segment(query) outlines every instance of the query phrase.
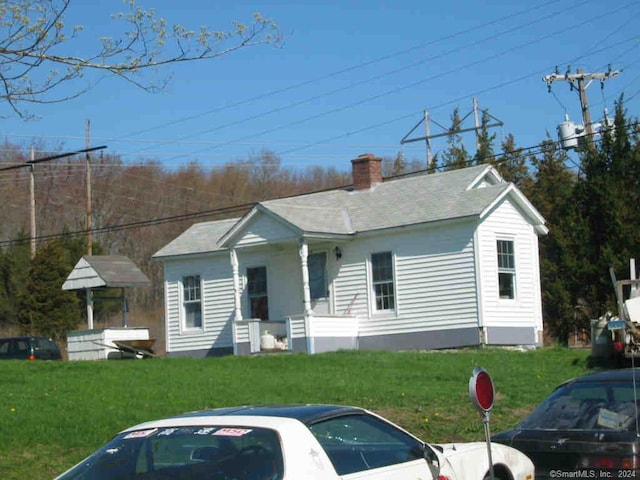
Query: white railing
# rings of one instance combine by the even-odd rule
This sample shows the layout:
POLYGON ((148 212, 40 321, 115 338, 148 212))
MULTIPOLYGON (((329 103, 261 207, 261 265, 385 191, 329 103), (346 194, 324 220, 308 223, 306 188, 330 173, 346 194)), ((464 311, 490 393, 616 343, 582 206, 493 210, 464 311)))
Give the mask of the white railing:
POLYGON ((308 353, 314 353, 314 338, 357 338, 359 330, 357 317, 346 315, 319 315, 307 316, 301 314, 289 316, 286 320, 278 321, 262 321, 258 319, 247 319, 235 322, 234 329, 234 342, 239 343, 250 343, 250 353, 256 353, 261 351, 261 337, 268 332, 276 338, 277 350, 292 350, 294 339, 306 339, 308 353))

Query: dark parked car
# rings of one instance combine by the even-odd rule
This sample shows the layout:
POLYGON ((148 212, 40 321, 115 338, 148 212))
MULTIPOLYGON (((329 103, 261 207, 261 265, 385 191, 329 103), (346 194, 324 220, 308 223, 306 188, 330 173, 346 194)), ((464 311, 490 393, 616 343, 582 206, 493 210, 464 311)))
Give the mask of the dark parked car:
POLYGON ((61 353, 58 347, 54 341, 48 337, 32 336, 0 338, 0 359, 14 359, 37 360, 61 360, 61 353))
POLYGON ((640 478, 640 447, 638 410, 640 397, 640 369, 623 369, 592 374, 570 380, 557 387, 534 411, 512 430, 493 435, 492 441, 511 446, 526 454, 534 463, 536 480, 554 478, 640 478))

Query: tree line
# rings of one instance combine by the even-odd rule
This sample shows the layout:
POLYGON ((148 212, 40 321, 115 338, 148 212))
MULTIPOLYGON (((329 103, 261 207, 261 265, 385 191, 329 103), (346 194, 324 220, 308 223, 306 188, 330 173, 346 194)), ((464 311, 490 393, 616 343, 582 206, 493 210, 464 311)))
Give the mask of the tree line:
MULTIPOLYGON (((622 99, 617 103, 614 126, 592 141, 588 139, 576 153, 567 154, 548 136, 534 149, 519 147, 511 134, 498 144, 488 128, 490 116, 484 111, 475 154, 468 152, 461 138, 458 110, 453 110, 446 148, 429 162, 399 156, 382 160, 385 178, 422 170, 425 174, 483 164, 493 164, 504 178, 518 186, 548 222, 549 234, 539 239, 544 328, 554 340, 564 344, 575 329, 589 329, 590 320, 617 308, 608 269, 612 266, 620 278, 628 278, 628 260, 639 256, 639 241, 640 151, 638 122, 627 115, 622 99)), ((258 201, 350 185, 351 172, 317 166, 300 169, 283 168, 280 158, 268 150, 210 169, 195 161, 171 171, 152 158, 135 164, 126 163, 116 154, 99 154, 90 159, 91 170, 93 254, 119 254, 128 256, 151 280, 151 286, 127 292, 132 312, 139 312, 146 321, 162 322, 163 295, 161 266, 152 260, 152 255, 195 222, 242 216, 258 201)), ((0 328, 63 337, 65 332, 78 328, 85 319, 83 292, 63 292, 60 285, 86 250, 86 160, 75 157, 34 166, 37 253, 32 259, 29 246, 30 170, 21 168, 6 170, 3 166, 21 165, 29 158, 24 146, 5 141, 0 169, 0 236, 0 328)), ((96 325, 112 323, 120 310, 111 305, 97 305, 96 325)))

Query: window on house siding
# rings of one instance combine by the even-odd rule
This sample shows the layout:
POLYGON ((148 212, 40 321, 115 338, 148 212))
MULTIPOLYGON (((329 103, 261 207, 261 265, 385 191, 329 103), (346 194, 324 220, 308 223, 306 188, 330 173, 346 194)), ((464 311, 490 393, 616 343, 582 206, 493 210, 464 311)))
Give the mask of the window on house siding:
POLYGON ((497 240, 498 281, 499 285, 499 297, 502 299, 515 299, 515 277, 516 273, 515 268, 514 242, 507 240, 497 240))
POLYGON ((187 276, 183 277, 183 296, 185 319, 185 326, 187 329, 202 328, 202 310, 201 287, 201 280, 199 275, 192 276, 187 276))
POLYGON ((371 257, 372 278, 373 288, 375 296, 375 309, 378 311, 391 310, 395 310, 395 301, 392 253, 390 252, 373 253, 371 257))
POLYGON ((261 267, 247 268, 247 288, 250 305, 250 318, 258 318, 262 320, 269 320, 267 285, 267 270, 265 266, 261 267))

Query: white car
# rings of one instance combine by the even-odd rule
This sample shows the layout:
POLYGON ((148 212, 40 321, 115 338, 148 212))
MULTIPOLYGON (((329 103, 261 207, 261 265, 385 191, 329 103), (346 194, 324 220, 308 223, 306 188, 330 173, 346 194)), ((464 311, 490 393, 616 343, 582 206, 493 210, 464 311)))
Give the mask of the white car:
MULTIPOLYGON (((56 480, 335 480, 341 479, 392 480, 482 480, 490 478, 487 446, 484 442, 440 445, 429 445, 376 414, 360 408, 330 405, 285 405, 281 406, 244 406, 196 412, 141 424, 123 431, 96 452, 60 476, 56 480)), ((534 470, 532 462, 523 454, 508 446, 492 444, 493 477, 502 480, 533 480, 534 470)))

